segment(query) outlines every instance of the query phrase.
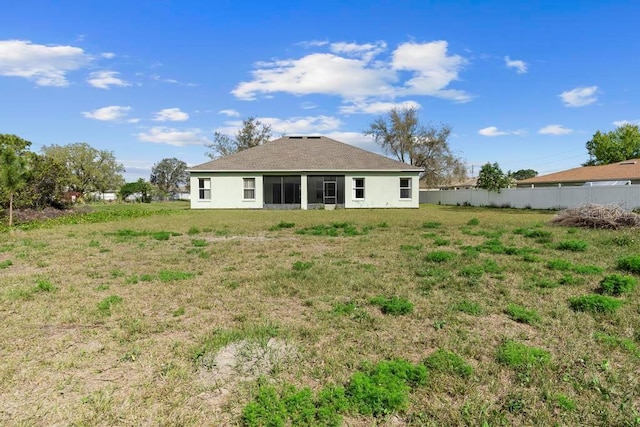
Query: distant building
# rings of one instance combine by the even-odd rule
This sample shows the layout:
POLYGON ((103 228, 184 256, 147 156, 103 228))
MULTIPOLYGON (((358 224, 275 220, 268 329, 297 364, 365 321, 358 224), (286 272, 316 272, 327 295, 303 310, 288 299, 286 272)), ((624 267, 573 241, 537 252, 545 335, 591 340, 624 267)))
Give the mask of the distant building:
POLYGON ((585 166, 523 180, 517 181, 517 188, 538 187, 563 186, 578 186, 589 185, 593 186, 608 185, 640 184, 640 159, 633 159, 606 165, 592 166, 585 166))

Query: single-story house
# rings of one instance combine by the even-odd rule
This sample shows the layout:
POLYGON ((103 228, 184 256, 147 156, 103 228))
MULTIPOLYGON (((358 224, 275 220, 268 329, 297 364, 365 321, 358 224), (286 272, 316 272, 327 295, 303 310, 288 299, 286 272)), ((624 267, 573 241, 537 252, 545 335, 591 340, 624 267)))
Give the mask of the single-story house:
POLYGON ((423 169, 322 136, 286 136, 265 144, 235 153, 189 168, 191 195, 191 209, 227 208, 236 209, 246 208, 253 209, 270 208, 274 209, 355 208, 417 208, 419 204, 419 178, 423 169))
POLYGON ((585 166, 540 176, 523 180, 517 181, 517 188, 561 186, 606 185, 615 185, 636 184, 640 184, 640 159, 633 159, 605 165, 591 166, 585 166))

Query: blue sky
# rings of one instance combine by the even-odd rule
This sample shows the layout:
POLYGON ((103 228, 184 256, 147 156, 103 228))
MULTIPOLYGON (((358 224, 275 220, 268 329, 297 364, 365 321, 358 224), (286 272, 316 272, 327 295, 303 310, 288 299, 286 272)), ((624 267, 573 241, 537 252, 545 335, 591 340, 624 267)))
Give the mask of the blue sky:
POLYGON ((86 142, 99 149, 110 149, 127 169, 126 180, 148 179, 151 166, 165 157, 178 157, 192 166, 209 160, 205 153, 215 131, 234 133, 242 119, 252 115, 271 125, 275 135, 321 134, 377 152, 377 145, 361 134, 371 122, 394 106, 417 106, 423 123, 448 123, 455 129, 449 145, 477 173, 482 163, 498 162, 504 171, 532 168, 543 174, 574 167, 587 160, 585 144, 597 130, 608 131, 625 122, 640 123, 640 2, 636 1, 341 1, 108 1, 55 1, 4 0, 0 22, 0 133, 13 133, 31 141, 36 152, 44 145, 86 142))

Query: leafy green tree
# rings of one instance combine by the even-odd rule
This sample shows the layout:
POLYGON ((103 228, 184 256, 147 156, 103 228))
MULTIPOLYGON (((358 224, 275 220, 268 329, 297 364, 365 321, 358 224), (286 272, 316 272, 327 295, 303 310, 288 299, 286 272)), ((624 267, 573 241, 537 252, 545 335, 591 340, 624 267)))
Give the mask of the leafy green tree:
POLYGON ((586 146, 590 159, 584 166, 604 165, 631 159, 640 158, 640 129, 638 125, 625 124, 610 132, 602 133, 598 130, 593 136, 591 140, 586 143, 586 146))
POLYGON ((214 132, 214 142, 205 146, 213 151, 206 153, 206 155, 213 159, 231 154, 240 151, 267 143, 271 140, 272 136, 271 126, 262 122, 251 116, 243 120, 242 126, 233 137, 219 132, 214 132))
POLYGON ((28 169, 24 157, 20 156, 17 151, 9 147, 5 147, 0 153, 0 185, 5 193, 8 195, 9 211, 9 226, 13 226, 13 206, 15 194, 26 184, 28 169))
POLYGON ((397 109, 393 108, 387 115, 377 118, 363 134, 372 136, 385 152, 392 155, 400 161, 405 163, 424 168, 423 180, 427 186, 436 186, 466 179, 466 167, 462 159, 454 155, 449 146, 448 139, 452 130, 450 126, 443 124, 438 127, 429 124, 427 126, 420 124, 416 108, 397 109))
POLYGON ((183 161, 173 158, 166 158, 153 165, 151 173, 150 182, 158 187, 160 194, 164 196, 174 192, 178 191, 179 187, 188 184, 188 173, 186 172, 187 164, 183 161))
POLYGON ((71 175, 70 190, 76 191, 86 194, 90 192, 98 192, 103 193, 111 189, 119 188, 124 182, 122 174, 125 170, 124 166, 118 163, 112 151, 95 149, 86 143, 75 143, 63 146, 54 145, 48 146, 43 146, 42 151, 45 156, 53 159, 67 168, 71 175))
POLYGON ((538 176, 538 172, 532 169, 520 169, 520 170, 513 172, 510 171, 506 174, 512 179, 517 181, 532 178, 538 176))
POLYGON ((64 206, 63 194, 69 186, 71 178, 70 172, 61 164, 50 158, 29 152, 26 158, 29 165, 29 171, 26 184, 18 193, 18 203, 20 207, 26 207, 40 209, 47 207, 53 207, 60 208, 64 206))
POLYGON ((147 203, 151 201, 152 185, 144 180, 145 179, 141 178, 137 180, 139 181, 127 183, 122 186, 119 191, 120 198, 124 200, 131 195, 140 194, 141 201, 147 203))
POLYGON ((477 187, 490 191, 494 191, 499 193, 502 188, 506 188, 511 184, 512 180, 509 176, 502 171, 497 162, 492 163, 487 163, 483 165, 479 173, 477 183, 477 187))

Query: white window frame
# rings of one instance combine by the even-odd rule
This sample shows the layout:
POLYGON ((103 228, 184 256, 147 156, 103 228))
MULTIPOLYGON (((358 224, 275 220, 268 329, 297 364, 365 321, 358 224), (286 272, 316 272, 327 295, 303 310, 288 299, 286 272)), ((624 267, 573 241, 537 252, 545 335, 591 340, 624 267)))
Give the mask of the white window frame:
POLYGON ((198 200, 211 200, 211 178, 198 178, 198 200))
POLYGON ((365 178, 363 177, 354 177, 352 181, 353 185, 353 200, 364 200, 365 198, 365 178), (361 191, 362 193, 361 197, 358 197, 358 191, 361 191), (358 181, 361 181, 361 186, 358 186, 358 181))
POLYGON ((256 190, 256 179, 254 178, 243 178, 243 200, 255 200, 256 190))
POLYGON ((411 200, 412 198, 412 180, 411 178, 407 178, 401 177, 399 182, 400 186, 399 188, 400 190, 400 199, 405 200, 411 200), (407 193, 406 194, 403 198, 403 193, 407 193), (406 185, 402 184, 406 183, 406 185))

